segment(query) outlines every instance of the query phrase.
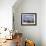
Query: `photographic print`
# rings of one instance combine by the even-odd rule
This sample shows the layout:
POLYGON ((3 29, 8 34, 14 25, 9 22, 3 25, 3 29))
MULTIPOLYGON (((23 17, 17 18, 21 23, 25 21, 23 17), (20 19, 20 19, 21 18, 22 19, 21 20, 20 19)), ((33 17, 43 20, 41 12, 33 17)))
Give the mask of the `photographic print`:
POLYGON ((21 13, 21 25, 36 25, 37 23, 37 14, 35 13, 21 13))

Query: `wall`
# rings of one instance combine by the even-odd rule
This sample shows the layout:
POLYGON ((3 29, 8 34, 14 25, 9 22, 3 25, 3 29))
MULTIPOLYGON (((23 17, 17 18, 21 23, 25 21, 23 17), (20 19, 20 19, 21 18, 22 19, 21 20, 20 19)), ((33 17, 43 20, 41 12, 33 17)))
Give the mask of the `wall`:
POLYGON ((8 27, 6 28, 12 29, 12 7, 16 1, 17 0, 0 0, 0 27, 8 27))
POLYGON ((46 0, 42 0, 41 3, 41 23, 40 26, 41 24, 40 30, 41 28, 41 36, 42 46, 46 46, 46 0))
MULTIPOLYGON (((18 30, 18 32, 22 32, 23 34, 24 39, 27 39, 25 38, 29 39, 34 40, 36 45, 37 46, 41 46, 41 36, 40 23, 41 11, 41 1, 39 0, 24 0, 19 4, 22 4, 17 6, 18 7, 13 7, 14 19, 15 21, 14 22, 15 26, 15 30, 18 30), (21 26, 21 13, 37 13, 37 25, 35 26, 21 26)), ((15 6, 17 5, 13 5, 15 6)))

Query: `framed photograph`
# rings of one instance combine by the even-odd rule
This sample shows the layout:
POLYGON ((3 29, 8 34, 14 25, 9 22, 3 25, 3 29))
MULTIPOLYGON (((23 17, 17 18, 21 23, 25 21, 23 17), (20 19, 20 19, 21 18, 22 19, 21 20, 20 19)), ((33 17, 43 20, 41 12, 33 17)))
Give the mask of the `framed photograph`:
POLYGON ((21 25, 30 25, 28 26, 32 25, 30 26, 34 25, 37 25, 37 14, 35 13, 21 13, 21 25))

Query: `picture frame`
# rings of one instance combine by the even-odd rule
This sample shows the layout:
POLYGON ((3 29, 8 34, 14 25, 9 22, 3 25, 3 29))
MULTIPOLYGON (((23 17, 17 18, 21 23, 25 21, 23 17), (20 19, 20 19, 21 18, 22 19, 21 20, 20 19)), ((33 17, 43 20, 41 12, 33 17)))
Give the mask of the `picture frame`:
POLYGON ((37 13, 21 13, 21 25, 24 25, 27 26, 25 25, 30 26, 37 25, 37 13))

